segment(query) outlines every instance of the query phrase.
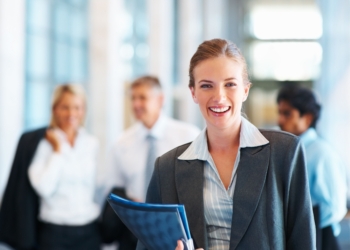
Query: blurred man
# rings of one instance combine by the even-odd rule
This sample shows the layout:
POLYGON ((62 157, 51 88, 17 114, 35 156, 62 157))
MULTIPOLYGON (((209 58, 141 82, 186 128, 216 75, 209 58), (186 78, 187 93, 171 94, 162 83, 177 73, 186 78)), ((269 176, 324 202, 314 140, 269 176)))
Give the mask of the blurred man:
POLYGON ((111 168, 115 170, 112 178, 115 186, 125 188, 127 197, 141 202, 145 201, 146 189, 151 176, 156 158, 175 147, 194 140, 200 132, 198 128, 192 125, 169 118, 162 114, 162 109, 164 97, 159 80, 155 77, 149 76, 145 76, 135 80, 131 86, 131 96, 132 110, 135 117, 139 122, 124 132, 116 142, 113 149, 113 156, 111 168))
MULTIPOLYGON (((109 167, 110 171, 108 177, 111 181, 111 185, 115 187, 113 192, 128 199, 141 202, 145 201, 147 189, 153 170, 155 161, 157 157, 178 146, 194 140, 200 132, 198 128, 192 125, 169 118, 162 113, 162 109, 164 97, 158 78, 151 76, 146 76, 136 79, 131 85, 131 101, 133 114, 139 122, 125 131, 117 140, 112 150, 112 155, 109 167)), ((130 240, 128 244, 124 244, 129 246, 124 248, 121 245, 119 249, 136 249, 136 241, 134 248, 130 247, 130 240)), ((122 236, 122 242, 128 237, 122 236)))
POLYGON ((336 237, 340 232, 340 227, 339 223, 345 215, 347 210, 346 205, 346 190, 347 192, 345 168, 335 153, 327 143, 319 137, 315 129, 317 121, 319 117, 321 108, 311 90, 301 87, 289 85, 283 88, 279 91, 277 99, 279 116, 278 121, 280 128, 285 131, 292 133, 300 137, 305 149, 310 192, 314 208, 314 211, 319 211, 319 217, 315 214, 315 220, 320 228, 318 235, 318 249, 326 250, 330 249, 334 250, 339 249, 337 242, 336 237))

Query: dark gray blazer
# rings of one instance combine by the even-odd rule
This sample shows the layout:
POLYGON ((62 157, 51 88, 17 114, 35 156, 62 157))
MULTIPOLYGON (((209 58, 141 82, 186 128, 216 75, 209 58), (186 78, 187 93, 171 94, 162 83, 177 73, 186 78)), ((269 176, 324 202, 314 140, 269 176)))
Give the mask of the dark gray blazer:
MULTIPOLYGON (((260 130, 270 143, 263 146, 241 149, 241 156, 237 172, 237 179, 233 201, 233 210, 230 245, 230 250, 239 249, 245 250, 256 249, 274 249, 278 250, 285 249, 310 250, 316 249, 315 242, 315 231, 303 150, 297 137, 287 133, 276 131, 260 130)), ((204 162, 199 160, 190 160, 186 161, 177 159, 188 147, 190 143, 172 150, 157 159, 154 172, 148 190, 146 201, 151 203, 178 204, 184 204, 192 237, 196 248, 208 249, 207 235, 204 215, 203 190, 203 170, 204 162)), ((145 249, 143 245, 139 242, 137 249, 145 249)))

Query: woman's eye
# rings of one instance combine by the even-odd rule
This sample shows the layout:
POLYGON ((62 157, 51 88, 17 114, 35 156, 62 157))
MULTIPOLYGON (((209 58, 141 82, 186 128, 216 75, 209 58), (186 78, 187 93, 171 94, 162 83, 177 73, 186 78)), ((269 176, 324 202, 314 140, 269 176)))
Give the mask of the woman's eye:
POLYGON ((227 87, 232 87, 238 85, 235 83, 230 83, 232 82, 226 84, 227 87))
POLYGON ((211 85, 209 84, 203 84, 199 87, 204 88, 211 88, 211 85))

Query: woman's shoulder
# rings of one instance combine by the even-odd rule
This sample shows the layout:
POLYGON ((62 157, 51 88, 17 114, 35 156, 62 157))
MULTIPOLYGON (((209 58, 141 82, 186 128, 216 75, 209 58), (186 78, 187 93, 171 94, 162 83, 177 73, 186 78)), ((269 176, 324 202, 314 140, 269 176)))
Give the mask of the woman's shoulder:
POLYGON ((275 145, 275 144, 279 145, 295 143, 296 145, 299 141, 299 137, 296 136, 290 133, 278 130, 268 129, 258 129, 269 142, 270 144, 275 145))
POLYGON ((169 162, 176 159, 189 147, 192 142, 191 142, 184 144, 177 147, 165 153, 161 156, 159 158, 160 161, 163 162, 169 162))
POLYGON ((302 150, 302 145, 299 137, 296 136, 290 133, 276 130, 272 130, 262 129, 260 131, 266 138, 269 142, 270 152, 270 156, 273 157, 279 161, 290 159, 299 154, 302 150))

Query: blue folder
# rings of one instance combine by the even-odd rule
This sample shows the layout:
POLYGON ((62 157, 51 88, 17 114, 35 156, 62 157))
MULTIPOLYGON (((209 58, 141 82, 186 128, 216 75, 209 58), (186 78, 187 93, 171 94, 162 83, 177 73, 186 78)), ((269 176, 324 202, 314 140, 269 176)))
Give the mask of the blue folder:
POLYGON ((134 202, 129 200, 124 199, 112 193, 111 193, 107 199, 112 208, 123 222, 143 244, 148 250, 171 249, 175 249, 177 245, 177 240, 182 240, 186 249, 190 250, 194 250, 193 242, 190 233, 185 211, 184 205, 172 204, 155 204, 134 202))

